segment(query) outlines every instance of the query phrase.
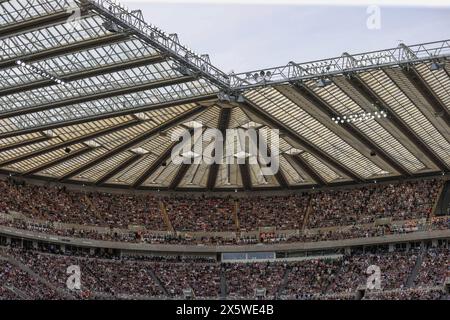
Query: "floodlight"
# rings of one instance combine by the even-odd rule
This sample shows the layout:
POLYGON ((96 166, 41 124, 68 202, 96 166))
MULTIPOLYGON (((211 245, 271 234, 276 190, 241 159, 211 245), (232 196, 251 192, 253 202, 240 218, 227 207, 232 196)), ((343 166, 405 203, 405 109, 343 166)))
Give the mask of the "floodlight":
POLYGON ((442 64, 436 62, 432 62, 430 66, 430 71, 437 71, 441 69, 442 68, 442 64))

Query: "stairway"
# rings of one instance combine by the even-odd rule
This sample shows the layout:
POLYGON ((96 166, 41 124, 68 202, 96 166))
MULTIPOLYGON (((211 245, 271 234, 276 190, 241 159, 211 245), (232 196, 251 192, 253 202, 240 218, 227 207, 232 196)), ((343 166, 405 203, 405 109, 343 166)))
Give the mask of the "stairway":
POLYGON ((89 209, 94 210, 94 208, 95 210, 94 205, 90 199, 87 195, 84 195, 84 198, 86 202, 88 205, 89 209))
POLYGON ((406 282, 406 288, 411 288, 414 286, 414 282, 419 272, 423 261, 424 253, 424 248, 421 248, 421 249, 418 255, 414 266, 406 282))
MULTIPOLYGON (((103 287, 104 288, 108 288, 109 291, 110 286, 104 281, 100 278, 97 275, 91 268, 90 264, 88 263, 84 263, 82 268, 84 273, 88 273, 93 278, 97 280, 103 287)), ((108 296, 114 297, 114 294, 110 293, 100 292, 91 292, 91 295, 96 298, 104 298, 108 296)), ((83 289, 83 281, 81 284, 81 289, 83 289)))
POLYGON ((220 273, 220 297, 221 299, 225 299, 227 296, 227 288, 225 272, 224 272, 223 268, 221 268, 220 273))
POLYGON ((301 230, 305 230, 307 228, 310 214, 311 214, 312 210, 313 195, 311 193, 308 203, 308 207, 305 214, 301 227, 301 230))
POLYGON ((29 296, 20 290, 11 285, 4 285, 3 288, 11 292, 17 297, 23 300, 32 300, 29 296))
POLYGON ((282 281, 277 291, 277 297, 279 297, 284 293, 288 283, 289 276, 291 269, 292 268, 286 267, 283 277, 282 281))
POLYGON ((167 212, 166 206, 163 201, 159 201, 160 212, 161 212, 163 220, 166 226, 167 230, 167 231, 174 232, 175 232, 175 230, 171 222, 167 212))
POLYGON ((434 207, 433 208, 432 214, 435 216, 446 215, 450 215, 450 180, 445 183, 444 184, 439 195, 436 203, 434 207))
POLYGON ((340 264, 338 268, 335 273, 334 278, 330 281, 328 283, 325 288, 324 292, 322 293, 327 294, 330 292, 330 291, 332 287, 336 280, 335 279, 339 274, 343 273, 344 270, 346 266, 344 263, 344 259, 338 260, 340 264))
POLYGON ((100 214, 99 216, 99 211, 96 206, 86 194, 85 193, 84 198, 87 204, 88 209, 90 210, 90 214, 93 214, 96 218, 101 219, 100 214))
POLYGON ((10 256, 7 256, 7 259, 10 264, 17 267, 18 268, 27 273, 33 278, 37 281, 50 288, 61 295, 63 297, 70 300, 74 300, 76 298, 70 294, 65 290, 52 284, 52 283, 45 279, 43 277, 36 273, 30 268, 21 262, 15 259, 10 256))
POLYGON ((240 232, 240 228, 239 213, 239 200, 236 199, 234 202, 233 211, 233 217, 236 230, 236 231, 239 235, 240 232))
POLYGON ((148 269, 150 275, 153 280, 159 287, 163 293, 166 297, 170 297, 170 295, 168 291, 167 290, 164 285, 151 268, 148 269))

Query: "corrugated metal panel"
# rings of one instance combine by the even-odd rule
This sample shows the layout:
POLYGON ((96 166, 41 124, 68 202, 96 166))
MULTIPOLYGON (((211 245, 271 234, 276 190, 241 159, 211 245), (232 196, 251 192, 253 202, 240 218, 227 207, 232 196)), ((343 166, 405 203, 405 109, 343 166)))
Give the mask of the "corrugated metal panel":
POLYGON ((351 170, 363 177, 367 178, 381 173, 383 170, 376 165, 313 117, 308 114, 306 110, 312 107, 307 100, 299 101, 300 105, 293 102, 273 88, 266 88, 268 89, 255 90, 245 94, 250 100, 296 132, 305 139, 313 144, 331 156, 351 170))
MULTIPOLYGON (((450 165, 450 145, 442 135, 423 114, 420 110, 398 87, 387 75, 383 70, 377 70, 364 73, 360 76, 367 85, 379 95, 390 109, 398 115, 411 129, 422 140, 443 160, 450 165)), ((395 76, 395 74, 390 75, 395 76)), ((396 80, 401 81, 401 79, 396 80)))
MULTIPOLYGON (((388 121, 384 118, 380 118, 361 122, 354 122, 353 125, 363 134, 371 140, 391 157, 407 169, 412 172, 418 171, 424 168, 423 163, 418 159, 408 150, 393 136, 376 121, 388 121)), ((376 109, 372 106, 361 107, 336 85, 332 84, 324 88, 312 87, 314 92, 330 106, 340 116, 348 116, 355 114, 359 114, 365 112, 369 112, 382 111, 376 109)), ((336 78, 333 80, 340 85, 344 85, 342 79, 336 78)), ((311 87, 314 83, 308 83, 311 87)))

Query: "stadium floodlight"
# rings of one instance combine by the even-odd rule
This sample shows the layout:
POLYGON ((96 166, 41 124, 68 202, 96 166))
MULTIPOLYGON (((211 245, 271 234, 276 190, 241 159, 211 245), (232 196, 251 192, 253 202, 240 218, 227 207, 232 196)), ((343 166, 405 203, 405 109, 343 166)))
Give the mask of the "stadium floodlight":
POLYGON ((323 88, 331 84, 331 80, 327 79, 321 79, 323 78, 319 79, 316 83, 317 87, 323 88))
POLYGON ((189 151, 182 153, 181 156, 186 159, 193 159, 201 157, 201 155, 192 151, 189 151))
POLYGON ((430 71, 437 71, 441 69, 442 69, 443 65, 442 67, 442 64, 436 62, 432 62, 430 66, 430 71))
POLYGON ((236 102, 241 103, 245 102, 245 98, 240 94, 236 95, 227 93, 228 92, 220 92, 217 94, 219 101, 224 102, 236 102))
POLYGON ((248 73, 246 74, 246 78, 249 80, 253 80, 254 82, 258 82, 269 81, 273 75, 274 74, 270 71, 261 70, 261 71, 253 73, 248 73))
POLYGON ((138 155, 144 155, 149 153, 149 151, 142 148, 143 147, 139 147, 137 148, 131 149, 130 151, 138 155))
POLYGON ((57 134, 50 130, 47 130, 42 132, 46 137, 50 138, 54 138, 58 136, 57 134))
POLYGON ((195 73, 189 68, 183 65, 179 66, 175 65, 173 65, 173 68, 177 71, 184 76, 195 76, 195 73))
POLYGON ((386 118, 387 117, 387 113, 383 110, 382 111, 368 112, 366 114, 366 112, 354 114, 333 117, 330 119, 336 123, 336 124, 353 123, 366 121, 376 119, 386 118))
POLYGON ((250 156, 250 155, 251 154, 247 153, 246 152, 241 150, 241 151, 238 152, 234 154, 234 157, 240 159, 244 159, 250 156))
POLYGON ((118 33, 120 31, 119 26, 115 23, 111 21, 106 21, 103 23, 103 27, 108 31, 114 33, 118 33))
POLYGON ((246 123, 241 126, 246 129, 262 127, 263 125, 259 123, 252 121, 250 121, 246 123))
POLYGON ((51 80, 60 85, 65 85, 66 83, 62 80, 52 75, 44 70, 34 66, 26 63, 20 60, 18 60, 17 59, 16 64, 28 70, 29 71, 39 75, 50 80, 51 80))
POLYGON ((97 142, 93 140, 91 140, 83 142, 85 145, 91 148, 100 148, 102 145, 97 142))

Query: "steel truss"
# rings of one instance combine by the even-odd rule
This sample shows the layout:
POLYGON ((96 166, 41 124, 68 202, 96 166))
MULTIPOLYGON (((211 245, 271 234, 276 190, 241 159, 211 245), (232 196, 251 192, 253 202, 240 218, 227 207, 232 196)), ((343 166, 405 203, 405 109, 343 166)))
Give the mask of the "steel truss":
MULTIPOLYGON (((25 164, 23 175, 32 175, 70 160, 76 165, 72 171, 52 174, 57 179, 75 181, 74 177, 100 164, 107 165, 106 160, 121 154, 168 129, 183 126, 183 122, 211 105, 222 101, 218 129, 224 131, 234 119, 232 108, 241 108, 268 126, 282 129, 284 135, 318 161, 324 168, 305 157, 293 154, 287 157, 320 186, 342 182, 338 176, 343 176, 345 181, 363 182, 376 179, 361 168, 361 163, 377 166, 379 162, 392 173, 404 176, 422 174, 420 170, 404 166, 407 160, 392 158, 388 148, 373 138, 377 127, 356 127, 345 125, 338 129, 328 128, 336 138, 344 130, 356 141, 380 158, 372 160, 359 149, 351 152, 366 157, 362 161, 334 155, 320 143, 324 139, 319 132, 294 128, 295 123, 286 121, 300 96, 308 102, 309 107, 299 107, 295 114, 310 118, 317 131, 328 129, 320 121, 321 114, 328 118, 349 110, 348 103, 334 96, 341 79, 347 89, 338 89, 355 102, 352 108, 371 109, 365 103, 388 110, 390 106, 379 85, 370 82, 373 73, 387 73, 379 80, 389 82, 389 71, 402 72, 399 77, 410 82, 413 87, 412 92, 404 89, 406 85, 392 79, 390 85, 407 99, 414 100, 415 94, 423 97, 429 111, 441 115, 444 125, 435 127, 438 120, 425 121, 418 130, 413 126, 421 120, 400 115, 403 110, 421 114, 414 101, 398 101, 387 120, 406 137, 409 147, 428 158, 430 172, 448 172, 448 158, 436 155, 431 144, 449 121, 450 100, 445 99, 450 87, 449 83, 450 39, 409 46, 402 44, 395 48, 356 54, 344 53, 339 57, 302 63, 291 62, 284 66, 227 75, 210 63, 209 55, 199 55, 180 43, 177 34, 166 34, 155 26, 146 23, 140 11, 131 11, 114 0, 14 0, 6 5, 0 0, 0 8, 5 8, 7 14, 0 17, 0 46, 3 51, 0 67, 0 138, 8 142, 0 148, 3 157, 0 167, 12 166, 21 161, 32 162, 35 157, 37 166, 25 164), (97 152, 85 143, 80 149, 78 144, 139 125, 142 120, 137 114, 194 103, 199 104, 188 116, 172 117, 157 128, 139 134, 125 144, 113 143, 112 138, 103 139, 116 147, 86 162, 78 157, 97 152), (86 133, 75 138, 56 142, 43 131, 61 129, 82 124, 87 124, 86 133), (17 67, 17 59, 36 65, 52 74, 58 75, 69 84, 61 88, 41 75, 17 67), (69 4, 77 5, 83 12, 83 31, 72 30, 63 22, 72 11, 67 11, 69 4), (52 157, 49 161, 37 158, 73 145, 78 147, 70 154, 52 157), (95 123, 87 123, 135 114, 115 124, 101 123, 106 128, 94 130, 95 123), (293 102, 292 109, 283 111, 282 105, 293 102), (317 80, 322 80, 325 90, 314 86, 317 80), (434 81, 425 78, 420 70, 430 73, 434 81), (269 96, 258 93, 266 90, 277 91, 269 96), (327 169, 336 174, 337 178, 328 177, 327 169), (258 102, 248 100, 253 93, 258 102), (278 117, 274 111, 282 111, 278 117), (315 111, 309 114, 307 108, 315 111), (57 42, 67 37, 67 41, 57 42)), ((109 186, 108 181, 118 173, 137 163, 143 167, 136 169, 135 178, 123 181, 135 188, 151 188, 146 182, 169 158, 172 146, 167 146, 150 166, 145 166, 143 154, 120 159, 95 181, 96 185, 109 186)), ((170 189, 184 188, 183 181, 188 178, 193 181, 197 173, 190 174, 189 165, 179 168, 173 179, 160 182, 170 189)), ((252 185, 252 172, 247 163, 239 166, 243 189, 250 190, 262 187, 258 182, 252 185)), ((213 165, 209 170, 205 190, 214 190, 220 167, 213 165)), ((287 181, 283 171, 275 177, 280 187, 289 188, 295 186, 287 181)), ((388 128, 385 135, 391 134, 393 142, 399 142, 398 135, 388 128)), ((341 148, 350 144, 344 136, 341 148)))
POLYGON ((93 6, 94 10, 98 11, 102 15, 106 17, 127 29, 134 31, 140 38, 153 46, 162 52, 202 75, 213 83, 224 90, 228 90, 230 82, 228 75, 223 72, 211 64, 208 55, 199 56, 191 50, 180 44, 177 34, 167 34, 155 26, 147 24, 143 19, 139 11, 131 11, 116 2, 112 0, 81 0, 82 4, 87 3, 93 6))
POLYGON ((450 57, 450 40, 439 41, 409 46, 402 44, 395 48, 369 52, 351 55, 346 52, 339 57, 303 63, 299 63, 291 62, 284 66, 255 70, 255 71, 239 73, 230 75, 230 88, 234 91, 242 91, 254 88, 277 85, 286 83, 325 78, 340 74, 351 73, 377 68, 408 64, 415 64, 421 62, 445 59, 450 57))
POLYGON ((177 34, 168 34, 153 25, 145 22, 140 11, 132 11, 114 0, 75 0, 81 7, 93 10, 105 18, 116 23, 120 27, 136 35, 142 40, 157 49, 161 53, 177 61, 182 65, 208 80, 225 92, 237 92, 255 88, 292 82, 329 77, 340 74, 356 72, 374 68, 417 63, 427 61, 444 59, 450 57, 450 40, 446 40, 408 46, 402 43, 395 48, 356 54, 343 53, 340 57, 325 59, 302 63, 290 62, 287 65, 239 73, 226 74, 211 63, 208 55, 199 55, 180 43, 177 34))

